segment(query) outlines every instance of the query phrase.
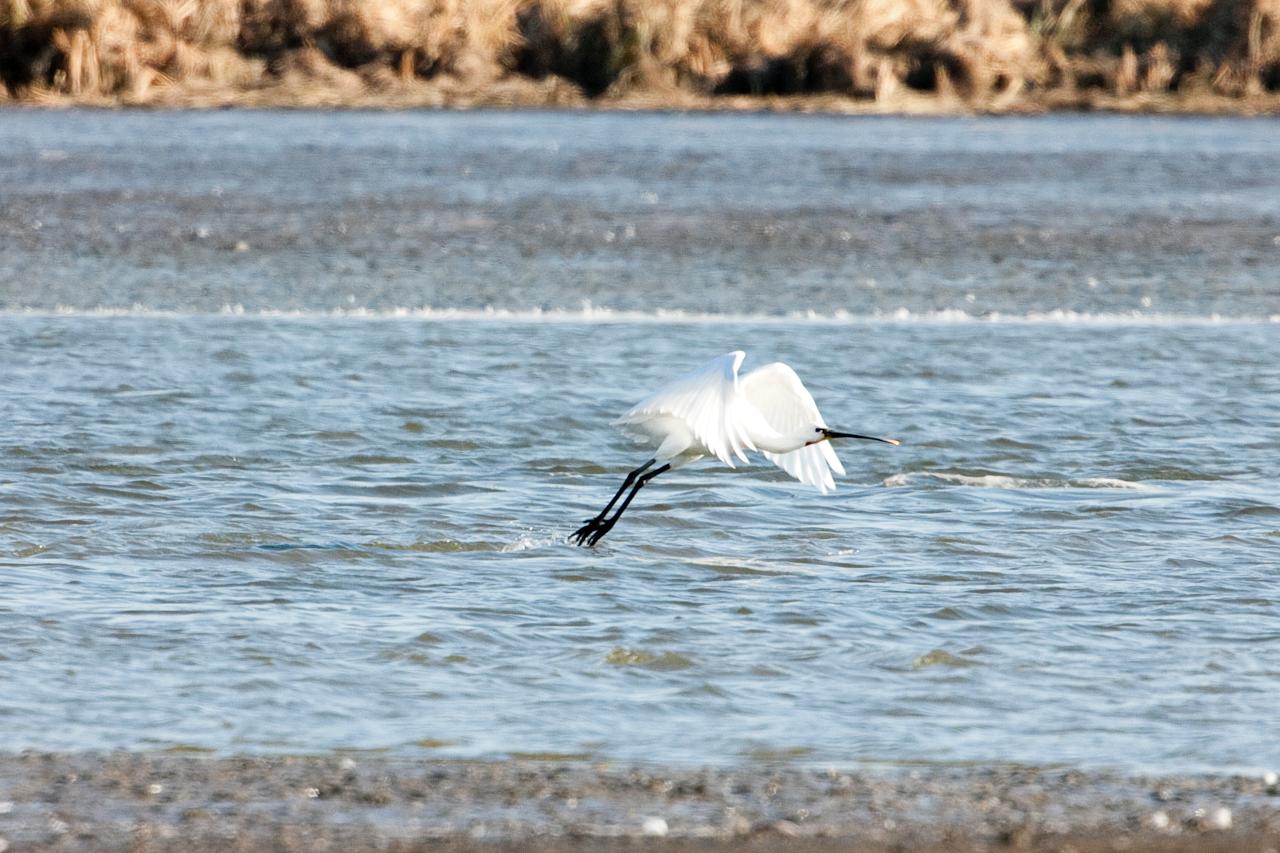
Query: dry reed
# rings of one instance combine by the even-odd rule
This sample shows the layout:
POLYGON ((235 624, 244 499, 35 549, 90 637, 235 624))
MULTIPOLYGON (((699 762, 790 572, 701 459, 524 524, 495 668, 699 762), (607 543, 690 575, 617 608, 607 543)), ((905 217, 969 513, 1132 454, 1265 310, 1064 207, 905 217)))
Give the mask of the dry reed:
POLYGON ((0 0, 0 80, 4 98, 33 101, 63 98, 131 103, 163 102, 188 91, 259 92, 312 85, 331 90, 339 102, 410 91, 506 93, 496 97, 573 100, 570 89, 591 98, 680 102, 682 98, 834 94, 894 108, 923 95, 964 108, 1000 109, 1054 95, 1064 103, 1091 97, 1131 98, 1198 91, 1243 99, 1280 94, 1280 0, 364 0, 0 0))

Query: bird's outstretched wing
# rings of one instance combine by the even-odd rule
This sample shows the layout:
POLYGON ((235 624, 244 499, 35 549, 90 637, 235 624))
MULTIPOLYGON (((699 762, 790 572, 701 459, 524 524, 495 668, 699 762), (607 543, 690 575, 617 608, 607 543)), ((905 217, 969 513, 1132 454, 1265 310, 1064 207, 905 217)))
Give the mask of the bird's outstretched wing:
POLYGON ((715 359, 665 386, 613 422, 618 425, 638 424, 655 417, 669 416, 681 420, 698 440, 714 455, 729 466, 734 467, 733 456, 747 462, 745 451, 756 449, 745 427, 753 413, 744 403, 739 385, 738 371, 745 356, 744 352, 736 351, 715 359))
MULTIPOLYGON (((792 368, 782 362, 775 362, 749 372, 741 380, 742 393, 775 431, 784 435, 798 435, 827 426, 813 398, 792 368)), ((824 493, 836 487, 831 471, 843 475, 845 471, 829 442, 823 441, 783 454, 764 452, 765 457, 803 483, 816 487, 824 493)))

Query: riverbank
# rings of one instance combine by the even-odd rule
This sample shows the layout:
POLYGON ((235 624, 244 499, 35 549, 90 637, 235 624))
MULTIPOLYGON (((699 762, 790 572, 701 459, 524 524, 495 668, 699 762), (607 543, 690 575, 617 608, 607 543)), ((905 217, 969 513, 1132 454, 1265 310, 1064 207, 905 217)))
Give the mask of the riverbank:
POLYGON ((811 769, 782 765, 694 769, 543 760, 476 762, 401 758, 363 753, 325 757, 214 757, 181 753, 24 754, 0 756, 0 832, 9 852, 45 850, 374 850, 570 849, 751 850, 977 850, 995 848, 1073 850, 1263 850, 1280 845, 1280 800, 1274 776, 1135 776, 1016 766, 936 766, 811 769))
POLYGON ((288 109, 414 110, 541 109, 626 112, 649 111, 720 113, 761 112, 849 115, 959 116, 970 115, 1031 115, 1072 112, 1204 116, 1280 116, 1280 96, 1267 94, 1248 98, 1220 96, 1211 93, 1117 96, 1103 92, 1047 93, 1019 98, 1015 103, 999 106, 919 93, 903 93, 877 101, 829 94, 752 96, 714 96, 632 93, 616 97, 590 99, 558 80, 543 84, 517 80, 478 89, 452 82, 400 84, 384 89, 336 86, 312 81, 273 82, 251 89, 222 89, 203 86, 172 86, 139 99, 110 96, 75 96, 46 91, 31 99, 8 101, 9 108, 66 109, 72 108, 209 110, 230 108, 271 110, 288 109))
POLYGON ((260 107, 579 107, 633 109, 789 110, 868 113, 1020 113, 1059 110, 1280 114, 1280 0, 1122 0, 1086 4, 1078 0, 917 0, 911 3, 832 0, 790 0, 786 3, 691 0, 651 3, 634 0, 455 0, 445 3, 390 0, 359 4, 336 0, 223 0, 189 4, 147 0, 11 0, 0 7, 0 102, 43 106, 260 107))

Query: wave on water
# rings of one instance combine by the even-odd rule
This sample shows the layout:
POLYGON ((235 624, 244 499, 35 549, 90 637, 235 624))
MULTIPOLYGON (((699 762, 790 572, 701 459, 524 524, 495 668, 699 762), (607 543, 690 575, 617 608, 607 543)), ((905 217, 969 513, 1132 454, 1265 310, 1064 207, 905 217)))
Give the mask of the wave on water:
POLYGON ((154 309, 138 304, 128 307, 99 306, 90 308, 58 305, 53 310, 30 307, 0 311, 0 315, 66 317, 151 317, 160 318, 213 317, 296 319, 365 319, 374 320, 405 319, 431 321, 589 323, 779 324, 809 324, 850 325, 891 323, 914 324, 964 324, 968 323, 1128 326, 1243 325, 1280 324, 1280 314, 1260 315, 1181 314, 1143 311, 1083 312, 1067 309, 1013 313, 997 312, 973 313, 960 309, 914 311, 904 307, 893 310, 861 313, 838 309, 827 312, 810 310, 781 313, 730 313, 691 311, 679 309, 632 310, 601 307, 585 301, 577 308, 435 307, 431 306, 378 308, 348 307, 315 310, 266 308, 250 309, 239 304, 225 305, 217 312, 154 309))
POLYGON ((1156 487, 1144 483, 1114 478, 1098 477, 1070 479, 1046 478, 1028 478, 1003 475, 969 475, 945 472, 906 472, 892 475, 884 480, 883 485, 887 487, 901 487, 914 485, 947 484, 981 488, 1010 489, 1120 489, 1150 491, 1156 487))

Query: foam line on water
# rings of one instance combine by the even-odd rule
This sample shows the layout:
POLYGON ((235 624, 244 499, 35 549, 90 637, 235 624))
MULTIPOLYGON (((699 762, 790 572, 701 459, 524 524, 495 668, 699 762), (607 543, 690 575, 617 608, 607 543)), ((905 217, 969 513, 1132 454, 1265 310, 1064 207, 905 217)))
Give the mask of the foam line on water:
POLYGON ((884 480, 883 485, 890 488, 907 486, 943 483, 968 487, 1006 489, 1122 489, 1147 491, 1156 488, 1149 484, 1115 478, 1095 477, 1072 479, 1030 478, 991 474, 985 475, 969 475, 947 472, 922 472, 895 473, 884 480))
POLYGON ((395 320, 537 323, 606 323, 635 324, 639 323, 821 325, 919 324, 1026 324, 1121 326, 1180 326, 1280 324, 1280 314, 1258 315, 1183 314, 1142 311, 1112 312, 1081 312, 1065 309, 1019 313, 991 312, 975 314, 959 309, 916 311, 904 308, 882 312, 859 313, 838 309, 828 312, 796 311, 783 314, 702 312, 668 308, 645 311, 602 307, 584 303, 580 308, 527 309, 446 307, 338 308, 324 310, 248 309, 241 305, 225 305, 217 312, 154 309, 146 306, 84 308, 60 305, 52 309, 24 308, 0 310, 0 316, 88 317, 93 318, 133 317, 178 319, 196 317, 257 318, 311 320, 334 319, 395 320))

